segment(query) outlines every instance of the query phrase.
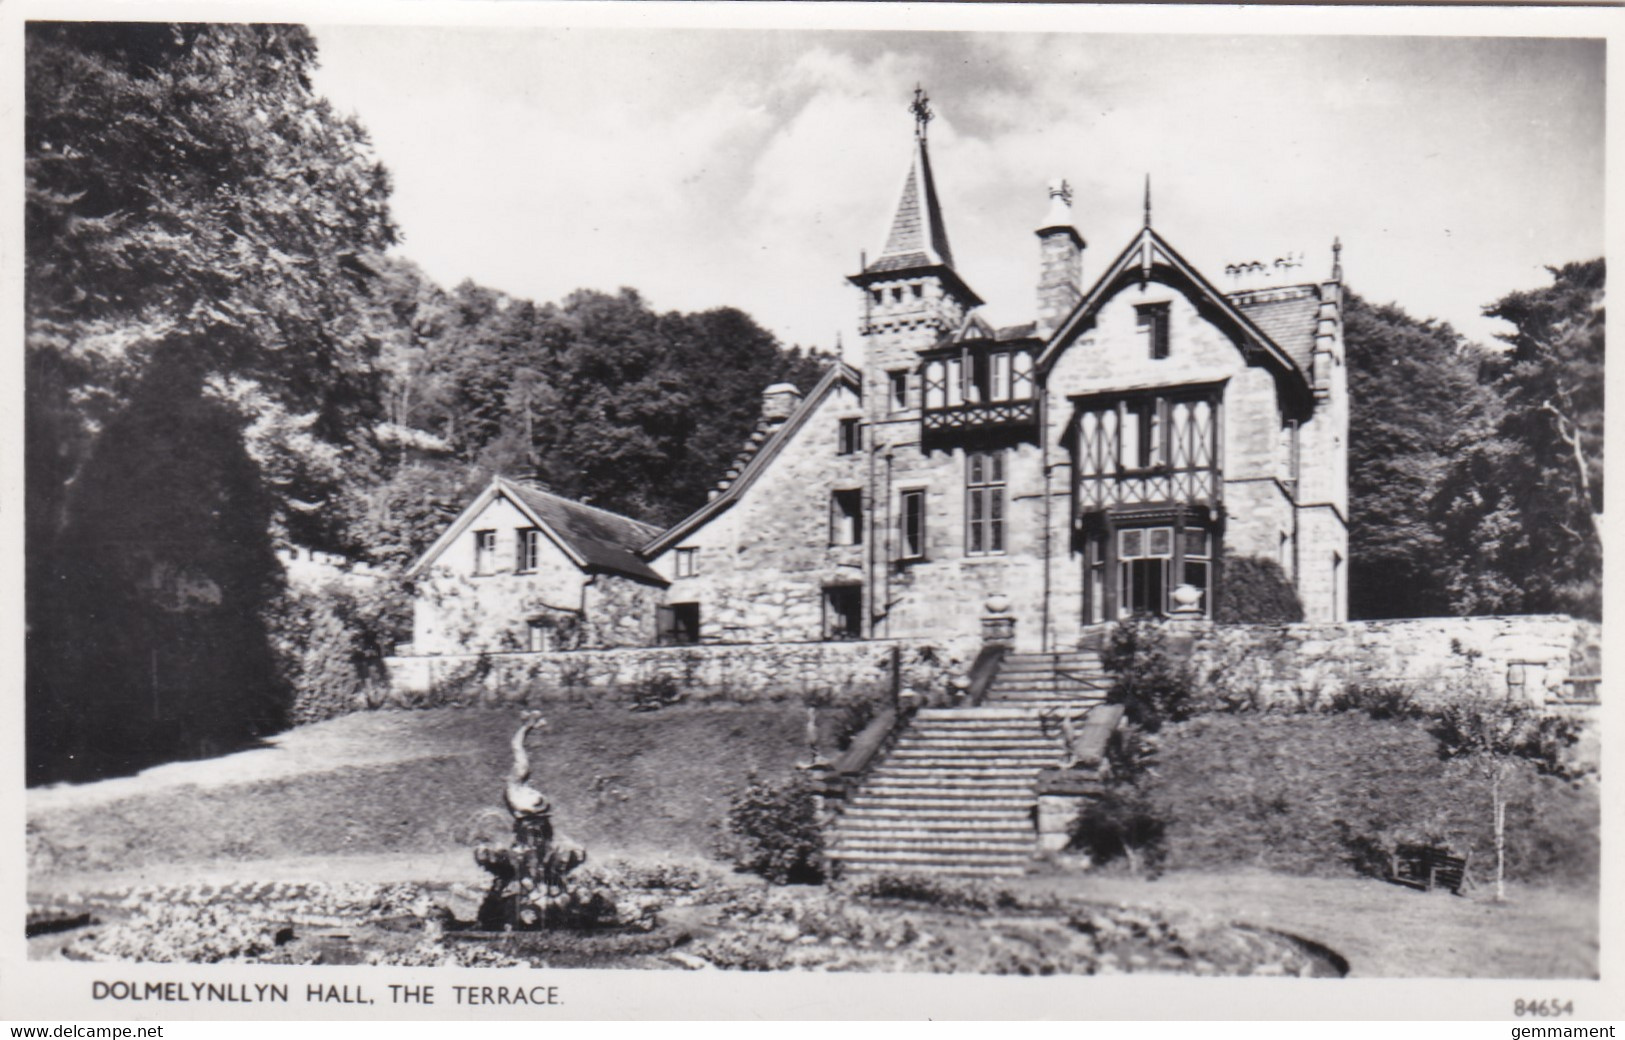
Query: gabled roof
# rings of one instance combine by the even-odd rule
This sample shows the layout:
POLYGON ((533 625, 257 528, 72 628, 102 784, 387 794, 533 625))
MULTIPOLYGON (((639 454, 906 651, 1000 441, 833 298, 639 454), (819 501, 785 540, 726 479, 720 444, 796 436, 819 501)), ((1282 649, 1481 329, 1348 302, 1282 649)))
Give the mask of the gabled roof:
POLYGON ((665 580, 637 555, 637 548, 658 532, 658 527, 603 509, 563 497, 531 485, 497 476, 408 571, 408 575, 418 573, 448 548, 496 498, 505 497, 584 571, 606 571, 665 585, 665 580))
POLYGON ((643 558, 650 558, 663 552, 734 504, 767 469, 837 385, 845 385, 861 396, 862 392, 862 378, 859 372, 843 361, 837 361, 825 373, 792 413, 759 448, 734 480, 721 493, 690 515, 644 545, 640 551, 643 558))
POLYGON ((1256 350, 1306 409, 1312 400, 1305 368, 1253 320, 1248 311, 1218 291, 1149 225, 1143 228, 1103 273, 1052 335, 1037 360, 1040 372, 1052 366, 1062 350, 1093 321, 1100 308, 1126 284, 1154 278, 1185 289, 1199 307, 1238 338, 1249 354, 1256 350))

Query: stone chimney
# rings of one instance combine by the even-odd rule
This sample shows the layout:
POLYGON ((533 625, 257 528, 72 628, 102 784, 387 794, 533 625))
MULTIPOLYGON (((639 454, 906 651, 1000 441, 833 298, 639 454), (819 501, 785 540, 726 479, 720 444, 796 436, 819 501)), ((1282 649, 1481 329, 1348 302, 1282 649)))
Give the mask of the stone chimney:
POLYGON ((802 399, 801 391, 792 383, 777 383, 766 388, 763 393, 761 417, 764 422, 777 424, 787 420, 802 399))
POLYGON ((1065 180, 1053 180, 1049 186, 1050 208, 1043 223, 1036 233, 1040 241, 1041 268, 1037 296, 1037 335, 1047 336, 1057 328, 1082 296, 1082 253, 1087 243, 1074 227, 1071 206, 1072 190, 1065 180))

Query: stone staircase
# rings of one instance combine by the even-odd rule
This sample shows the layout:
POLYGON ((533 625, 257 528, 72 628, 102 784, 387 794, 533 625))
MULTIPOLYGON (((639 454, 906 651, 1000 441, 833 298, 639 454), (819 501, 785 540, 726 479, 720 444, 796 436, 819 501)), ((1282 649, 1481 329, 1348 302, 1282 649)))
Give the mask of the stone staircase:
POLYGON ((981 707, 921 708, 883 761, 874 766, 835 822, 829 854, 848 876, 871 873, 933 873, 976 876, 1009 876, 1022 873, 1036 852, 1034 780, 1042 770, 1060 764, 1064 754, 1058 730, 1045 734, 1044 715, 1063 712, 1076 716, 1103 701, 1110 682, 1092 650, 1051 654, 1009 654, 1005 658, 981 707))

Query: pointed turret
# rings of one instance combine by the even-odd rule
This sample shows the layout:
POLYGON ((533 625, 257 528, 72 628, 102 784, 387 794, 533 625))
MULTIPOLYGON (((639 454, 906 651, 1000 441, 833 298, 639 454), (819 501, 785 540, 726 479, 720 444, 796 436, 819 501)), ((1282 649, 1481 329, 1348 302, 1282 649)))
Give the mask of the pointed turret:
POLYGON ((916 123, 911 162, 885 244, 873 262, 866 261, 862 271, 848 279, 866 291, 864 330, 878 331, 891 327, 919 328, 929 326, 939 333, 956 330, 966 313, 983 302, 957 274, 929 158, 927 127, 933 116, 923 90, 917 87, 912 108, 916 123))

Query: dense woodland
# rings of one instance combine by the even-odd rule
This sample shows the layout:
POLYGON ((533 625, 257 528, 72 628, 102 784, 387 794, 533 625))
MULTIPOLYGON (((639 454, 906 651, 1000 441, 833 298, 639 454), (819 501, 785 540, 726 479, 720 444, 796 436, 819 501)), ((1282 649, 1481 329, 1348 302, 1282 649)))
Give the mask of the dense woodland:
MULTIPOLYGON (((273 547, 287 541, 397 568, 414 557, 494 471, 535 477, 561 493, 664 524, 699 505, 755 421, 762 386, 784 379, 808 387, 828 358, 782 345, 738 309, 659 314, 630 289, 536 303, 472 284, 439 287, 396 251, 388 172, 371 157, 365 130, 312 92, 316 41, 300 26, 30 24, 26 52, 26 469, 28 736, 31 780, 108 773, 177 753, 210 753, 287 724, 290 685, 313 677, 317 609, 342 608, 354 622, 318 649, 362 670, 388 648, 392 601, 303 603, 286 586, 273 547)), ((1474 346, 1443 325, 1354 299, 1346 322, 1353 398, 1351 588, 1356 616, 1542 611, 1599 612, 1604 264, 1598 260, 1554 268, 1551 287, 1509 294, 1486 308, 1515 327, 1506 344, 1474 346)))

